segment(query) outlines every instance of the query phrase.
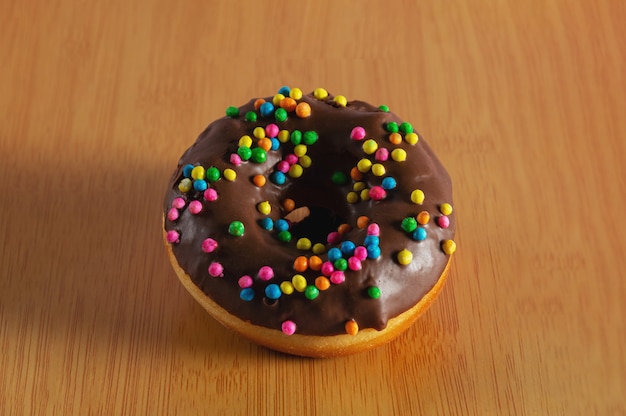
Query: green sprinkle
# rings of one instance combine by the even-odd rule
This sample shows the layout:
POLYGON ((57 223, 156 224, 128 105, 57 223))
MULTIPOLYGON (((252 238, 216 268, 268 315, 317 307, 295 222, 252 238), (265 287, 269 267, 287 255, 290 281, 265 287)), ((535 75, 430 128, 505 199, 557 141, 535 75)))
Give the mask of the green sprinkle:
POLYGON ((245 120, 249 122, 256 122, 257 120, 257 114, 253 111, 247 111, 245 115, 245 120))
POLYGON ((417 220, 413 217, 407 217, 402 220, 401 227, 405 232, 412 232, 416 230, 417 226, 417 220))
POLYGON ((219 169, 215 167, 212 167, 206 170, 206 177, 209 182, 215 182, 219 180, 221 176, 219 169))
POLYGON ((302 140, 302 132, 298 130, 295 130, 291 132, 290 136, 290 140, 291 142, 294 146, 300 144, 302 140))
POLYGON ((368 288, 368 294, 371 298, 376 299, 377 299, 381 296, 381 292, 379 288, 375 286, 372 286, 368 288))
POLYGON ((348 176, 345 172, 337 171, 332 174, 331 179, 331 181, 336 185, 340 185, 338 186, 344 185, 348 183, 348 176))
POLYGON ((318 136, 317 132, 313 131, 306 131, 303 136, 303 140, 304 144, 309 145, 311 145, 317 142, 319 136, 318 136))
POLYGON ((319 293, 319 292, 318 288, 313 285, 308 285, 305 290, 305 297, 310 300, 312 300, 318 297, 319 293))
POLYGON ((285 230, 278 233, 277 237, 281 242, 285 242, 287 243, 291 241, 292 237, 291 233, 290 232, 285 230))
POLYGON ((250 158, 253 162, 258 163, 263 163, 267 160, 267 155, 266 150, 260 147, 257 147, 253 149, 251 151, 251 156, 250 158))
POLYGON ((386 105, 381 105, 378 107, 381 111, 385 112, 389 112, 389 107, 386 105))
POLYGON ((348 263, 346 259, 344 258, 338 258, 333 264, 333 265, 336 270, 344 271, 347 269, 348 265, 348 263))
POLYGON ((244 161, 246 161, 250 159, 251 158, 252 152, 250 148, 246 146, 240 146, 237 151, 237 153, 241 158, 244 161))
POLYGON ((233 235, 238 237, 243 236, 245 229, 244 224, 240 221, 233 221, 229 226, 228 230, 229 234, 233 235))
POLYGON ((403 134, 412 133, 413 131, 413 126, 408 122, 402 122, 399 127, 400 132, 405 133, 403 134))
POLYGON ((275 115, 275 119, 280 122, 283 122, 287 120, 287 112, 283 107, 276 109, 274 115, 275 115))
POLYGON ((238 117, 239 115, 239 110, 238 108, 233 106, 229 106, 226 110, 226 116, 231 117, 238 117))
POLYGON ((396 133, 399 131, 399 127, 397 123, 395 122, 388 122, 385 127, 388 132, 392 133, 396 133))

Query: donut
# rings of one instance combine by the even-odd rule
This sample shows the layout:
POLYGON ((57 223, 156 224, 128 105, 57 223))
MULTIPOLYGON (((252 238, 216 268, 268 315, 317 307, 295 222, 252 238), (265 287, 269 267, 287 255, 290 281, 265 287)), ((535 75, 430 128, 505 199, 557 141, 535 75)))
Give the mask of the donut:
POLYGON ((305 95, 299 88, 282 87, 274 96, 251 99, 246 105, 227 107, 225 116, 212 122, 183 154, 169 181, 163 204, 163 237, 169 258, 181 283, 214 318, 228 328, 258 344, 288 354, 315 357, 330 357, 351 354, 374 348, 400 335, 428 308, 443 287, 456 245, 453 239, 456 225, 450 177, 421 134, 383 105, 378 106, 332 94, 320 87, 305 95))

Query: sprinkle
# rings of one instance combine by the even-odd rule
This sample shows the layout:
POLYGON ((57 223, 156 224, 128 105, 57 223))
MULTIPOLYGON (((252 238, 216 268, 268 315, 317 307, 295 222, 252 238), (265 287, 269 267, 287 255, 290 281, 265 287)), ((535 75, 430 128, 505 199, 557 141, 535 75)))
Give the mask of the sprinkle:
MULTIPOLYGON (((345 241, 341 243, 340 250, 341 255, 348 257, 352 256, 356 247, 356 245, 351 241, 345 241)), ((329 254, 330 256, 330 252, 329 250, 329 254)))
POLYGON ((277 107, 280 105, 281 99, 282 101, 285 97, 285 95, 281 93, 278 93, 274 95, 272 99, 272 102, 275 107, 277 107))
POLYGON ((235 170, 229 168, 225 168, 223 173, 226 180, 231 182, 235 181, 237 175, 235 170))
POLYGON ((279 133, 279 128, 276 124, 270 123, 265 128, 265 133, 266 137, 274 138, 275 136, 276 138, 279 133))
POLYGON ((190 164, 186 164, 183 168, 183 176, 187 178, 191 178, 191 173, 194 167, 194 165, 190 164))
POLYGON ((312 159, 307 155, 304 155, 298 159, 299 164, 304 168, 308 168, 310 167, 312 163, 312 159))
POLYGON ((375 163, 374 165, 373 163, 371 170, 374 175, 379 177, 385 175, 386 171, 385 166, 379 163, 375 163))
POLYGON ((243 236, 245 229, 244 224, 240 221, 235 221, 231 222, 228 228, 228 231, 230 235, 239 237, 243 236))
POLYGON ((292 283, 292 282, 287 281, 283 281, 282 283, 281 281, 280 288, 281 290, 284 294, 289 295, 293 293, 294 291, 294 287, 292 283))
POLYGON ((369 159, 363 158, 357 163, 357 168, 359 172, 363 173, 367 173, 370 169, 372 165, 372 163, 369 159))
POLYGON ((350 176, 353 180, 358 181, 359 181, 363 178, 363 174, 359 171, 357 167, 356 166, 352 168, 350 172, 350 176))
POLYGON ((367 154, 369 155, 373 154, 377 151, 378 147, 378 143, 374 140, 373 139, 369 139, 364 142, 362 146, 362 150, 367 154))
POLYGON ((278 233, 277 237, 279 240, 279 241, 287 243, 291 241, 292 236, 290 232, 288 231, 282 231, 278 233))
POLYGON ((365 182, 357 181, 359 182, 354 182, 353 186, 353 190, 356 192, 359 192, 366 188, 366 184, 365 182))
POLYGON ((437 218, 437 224, 442 228, 448 228, 450 224, 450 221, 448 216, 442 215, 437 218))
POLYGON ((338 226, 337 230, 340 234, 344 235, 346 234, 352 229, 350 225, 346 223, 343 223, 338 226))
POLYGON ((401 227, 405 232, 409 233, 414 231, 417 227, 417 222, 415 218, 413 217, 407 217, 403 219, 401 223, 401 227))
POLYGON ((379 236, 380 234, 380 229, 379 225, 375 223, 372 223, 368 225, 367 230, 367 235, 375 236, 379 236))
POLYGON ((307 270, 308 268, 308 260, 306 256, 298 256, 294 261, 293 266, 294 270, 298 271, 299 272, 303 272, 307 270))
POLYGON ((265 215, 269 215, 271 212, 271 203, 270 205, 269 201, 264 201, 257 204, 257 211, 262 214, 265 215))
POLYGON ((267 158, 267 153, 264 148, 259 147, 255 147, 255 148, 251 150, 251 155, 250 159, 254 162, 259 164, 265 162, 267 158))
POLYGON ((395 145, 399 145, 402 141, 402 137, 399 133, 395 132, 389 135, 389 142, 395 145))
POLYGON ((359 330, 358 324, 357 324, 355 320, 351 319, 352 320, 348 320, 345 324, 345 329, 346 333, 353 336, 357 334, 359 330))
POLYGON ((314 254, 319 254, 317 255, 324 253, 326 249, 324 244, 320 243, 315 243, 313 246, 312 250, 314 254))
POLYGON ((311 247, 311 243, 310 239, 306 238, 299 238, 296 243, 296 248, 300 250, 309 250, 311 247))
POLYGON ((185 178, 181 180, 178 186, 178 188, 181 192, 186 193, 190 191, 192 187, 192 182, 190 179, 186 178, 185 178))
POLYGON ((384 188, 382 189, 388 190, 395 189, 397 185, 397 184, 396 180, 392 177, 386 177, 382 179, 381 186, 384 188))
POLYGON ((174 243, 179 243, 180 241, 180 235, 177 231, 171 230, 166 233, 166 241, 171 244, 174 243))
POLYGON ((346 107, 347 103, 347 100, 345 96, 341 95, 336 95, 333 100, 338 106, 342 107, 346 107))
POLYGON ((289 97, 293 98, 295 100, 300 100, 302 97, 302 91, 298 88, 292 88, 289 93, 289 97))
POLYGON ((251 276, 247 275, 242 275, 238 280, 238 284, 240 288, 247 288, 252 286, 253 284, 253 280, 251 276))
POLYGON ((368 247, 372 245, 378 246, 380 242, 380 238, 378 236, 372 235, 367 235, 364 240, 364 246, 368 247))
POLYGON ((343 271, 337 270, 331 273, 329 280, 334 284, 340 284, 344 282, 345 280, 345 274, 343 271))
POLYGON ((257 141, 257 145, 260 149, 261 148, 267 152, 267 151, 271 150, 272 146, 272 142, 270 138, 266 137, 263 137, 257 141))
POLYGON ((243 288, 240 292, 240 298, 245 301, 250 301, 254 299, 254 291, 253 289, 248 287, 249 288, 243 288))
POLYGON ((274 277, 274 273, 273 269, 269 266, 262 266, 259 270, 257 274, 257 275, 261 280, 266 281, 270 280, 274 277))
POLYGON ((342 251, 338 248, 334 247, 330 249, 329 249, 327 254, 328 256, 328 260, 331 262, 333 262, 341 258, 342 258, 342 251))
MULTIPOLYGON (((298 157, 299 158, 305 155, 308 149, 306 144, 299 144, 294 147, 294 155, 298 157)), ((305 132, 305 136, 306 138, 306 134, 305 132)))
POLYGON ((284 96, 288 96, 290 92, 290 88, 287 86, 282 86, 278 91, 278 93, 284 95, 284 96))
POLYGON ((300 144, 302 140, 302 132, 299 130, 295 130, 290 134, 289 139, 294 146, 300 144))
POLYGON ((170 208, 170 209, 167 214, 167 216, 168 220, 172 221, 176 221, 179 217, 179 213, 178 209, 174 208, 170 208))
POLYGON ((393 122, 386 123, 385 128, 388 132, 392 133, 396 133, 399 131, 399 127, 397 123, 392 121, 393 122))
POLYGON ((303 168, 302 166, 298 164, 294 164, 289 168, 288 175, 293 178, 298 178, 302 176, 303 172, 303 168))
POLYGON ((425 197, 425 195, 423 191, 419 189, 416 189, 411 192, 410 197, 411 201, 415 204, 421 205, 424 201, 425 197))
POLYGON ((197 180, 193 181, 193 187, 195 191, 201 192, 205 191, 208 187, 208 185, 206 181, 204 180, 197 180))
POLYGON ((402 122, 399 127, 400 132, 407 134, 413 133, 413 126, 408 122, 402 122))
POLYGON ((413 132, 409 133, 408 132, 405 136, 405 140, 408 144, 413 145, 417 144, 419 138, 417 134, 413 132))
POLYGON ((284 209, 286 212, 290 212, 295 209, 295 202, 293 199, 287 198, 283 200, 282 205, 284 209))
POLYGON ((261 219, 260 222, 261 227, 268 231, 271 231, 273 228, 273 222, 271 218, 267 217, 261 219))
POLYGON ((365 246, 358 246, 357 248, 356 246, 354 253, 354 257, 362 261, 366 259, 367 257, 367 250, 365 246))
POLYGON ((269 284, 265 289, 265 294, 268 299, 275 300, 279 298, 282 294, 279 285, 275 284, 269 284))
POLYGON ((355 192, 351 191, 352 192, 348 192, 346 196, 346 201, 351 204, 357 203, 359 199, 359 195, 355 192))
MULTIPOLYGON (((285 156, 284 157, 284 161, 288 163, 289 166, 293 165, 299 161, 297 160, 299 160, 297 155, 292 153, 285 156)), ((298 146, 300 145, 295 145, 298 146)))
POLYGON ((315 280, 315 287, 321 291, 327 290, 330 286, 330 281, 327 277, 323 276, 318 276, 315 280))
POLYGON ((329 261, 325 262, 323 262, 320 270, 324 276, 330 276, 334 271, 335 270, 333 264, 329 261))
POLYGON ((322 100, 328 97, 328 91, 323 88, 319 88, 319 87, 315 89, 313 93, 314 97, 319 100, 322 100))
POLYGON ((318 133, 315 131, 306 131, 303 135, 303 140, 304 144, 308 145, 312 145, 316 143, 319 137, 318 133))
POLYGON ((366 137, 366 132, 364 128, 360 126, 358 126, 353 128, 350 134, 351 139, 356 140, 362 140, 366 137))
MULTIPOLYGON (((265 130, 262 126, 258 126, 254 128, 253 132, 253 136, 258 139, 260 139, 266 137, 265 130)), ((247 143, 242 143, 243 139, 245 138, 249 138, 249 136, 243 136, 239 141, 239 145, 245 145, 249 147, 250 147, 252 142, 250 137, 250 141, 247 143)))
POLYGON ((451 204, 447 203, 444 203, 440 205, 439 209, 442 214, 448 216, 452 213, 453 210, 451 204))
POLYGON ((295 323, 293 321, 287 320, 281 324, 281 331, 285 334, 289 336, 289 335, 293 335, 296 331, 297 327, 295 323))
POLYGON ((381 253, 380 247, 376 245, 369 245, 371 246, 367 246, 367 248, 368 258, 372 259, 376 259, 380 257, 381 253))
POLYGON ((283 185, 286 181, 286 177, 284 173, 279 171, 276 171, 271 174, 269 178, 271 182, 277 185, 283 185))
POLYGON ((248 135, 244 135, 242 136, 241 136, 238 142, 238 146, 241 147, 241 146, 248 147, 252 147, 253 142, 252 138, 248 135))
POLYGON ((306 288, 307 284, 307 282, 304 276, 299 274, 295 274, 292 278, 292 282, 291 282, 296 291, 300 292, 304 292, 306 288))
POLYGON ((185 205, 185 201, 183 198, 179 197, 173 199, 171 206, 177 209, 182 209, 185 205))
POLYGON ((374 186, 370 189, 369 193, 369 197, 373 200, 376 201, 380 201, 386 197, 386 192, 383 187, 378 186, 374 186))
POLYGON ((192 169, 191 174, 191 178, 195 180, 201 180, 205 179, 205 171, 204 167, 200 166, 196 166, 192 169))
POLYGON ((365 216, 359 216, 357 219, 357 227, 361 229, 367 227, 369 223, 369 217, 365 216))
POLYGON ((212 188, 209 188, 205 190, 203 195, 205 200, 212 202, 218 199, 218 194, 216 190, 212 188))
POLYGON ((270 139, 271 145, 270 150, 278 150, 280 147, 280 142, 277 138, 273 137, 270 139))
POLYGON ((391 157, 394 161, 399 162, 404 162, 406 159, 407 155, 405 150, 400 148, 395 148, 391 153, 391 157))
POLYGON ((290 165, 288 161, 286 160, 282 160, 276 164, 276 170, 282 173, 286 173, 289 171, 290 165))
POLYGON ((344 185, 349 181, 348 176, 343 172, 339 171, 335 171, 331 176, 331 179, 332 183, 339 186, 344 185))
POLYGON ((277 219, 274 223, 274 227, 279 231, 285 231, 289 229, 289 224, 286 220, 282 219, 277 219))
POLYGON ((386 105, 381 105, 377 108, 380 108, 378 109, 384 112, 389 112, 389 107, 386 105))
POLYGON ((353 271, 358 271, 362 269, 362 267, 361 260, 355 256, 353 256, 348 259, 348 268, 353 271))
POLYGON ((348 268, 348 264, 347 260, 343 258, 339 258, 333 262, 333 265, 335 269, 340 271, 344 271, 348 268))
POLYGON ((342 239, 342 237, 340 233, 338 232, 330 232, 327 237, 327 242, 334 245, 340 243, 342 239))
POLYGON ((425 240, 427 236, 427 232, 425 228, 423 227, 417 227, 413 233, 412 236, 413 239, 417 241, 423 241, 425 240))
POLYGON ((197 200, 193 200, 195 201, 191 201, 188 208, 191 213, 195 215, 195 214, 199 214, 202 211, 203 207, 201 202, 197 200))
POLYGON ((276 121, 283 122, 287 120, 288 116, 287 111, 283 108, 278 108, 274 113, 276 121))
POLYGON ((267 117, 271 116, 274 111, 274 106, 272 102, 265 102, 259 106, 259 111, 262 117, 267 117))
POLYGON ((370 190, 368 189, 362 189, 360 193, 360 197, 363 201, 367 201, 370 200, 370 196, 369 194, 370 190))
POLYGON ((225 112, 227 117, 238 117, 239 115, 239 110, 238 108, 233 106, 228 106, 230 107, 227 107, 225 112))
POLYGON ((309 258, 309 268, 312 270, 316 271, 320 271, 323 263, 323 260, 319 257, 315 255, 314 255, 309 258))
POLYGON ((264 103, 265 103, 265 99, 261 98, 259 98, 254 101, 254 106, 255 110, 259 110, 260 106, 264 103))
POLYGON ((305 102, 301 102, 297 104, 295 111, 297 116, 301 118, 308 118, 311 114, 311 108, 309 104, 305 102))
POLYGON ((296 101, 292 98, 290 97, 286 97, 280 101, 279 106, 284 109, 288 112, 291 112, 295 110, 297 105, 296 101))
POLYGON ((278 134, 277 139, 282 143, 286 143, 288 140, 289 142, 290 134, 288 130, 281 130, 278 134))
POLYGON ((235 166, 239 166, 242 162, 241 156, 238 154, 234 153, 230 155, 230 163, 234 165, 235 166))
POLYGON ((318 297, 319 293, 319 289, 318 289, 313 285, 308 285, 305 290, 305 297, 310 300, 313 300, 318 297))
POLYGON ((383 162, 387 160, 388 160, 389 154, 389 153, 388 149, 384 148, 380 148, 376 150, 375 155, 375 159, 378 161, 383 162))
POLYGON ((442 243, 442 249, 445 253, 449 255, 453 254, 456 250, 456 243, 452 240, 444 240, 442 243))
POLYGON ((245 115, 245 120, 248 122, 256 122, 257 120, 257 114, 253 111, 247 111, 245 115))
POLYGON ((208 270, 208 272, 210 276, 215 277, 223 277, 223 266, 218 262, 213 262, 209 265, 208 270))
POLYGON ((255 186, 259 187, 263 187, 266 183, 266 179, 264 175, 258 174, 252 178, 252 182, 253 182, 255 186))
POLYGON ((411 263, 413 258, 413 254, 408 250, 407 249, 403 249, 398 253, 397 258, 398 262, 402 265, 407 265, 411 263))
POLYGON ((430 219, 430 214, 426 211, 422 211, 416 216, 417 222, 421 225, 427 225, 430 219))
POLYGON ((368 288, 368 296, 373 299, 377 299, 380 298, 381 294, 381 292, 379 288, 375 286, 372 286, 368 288))

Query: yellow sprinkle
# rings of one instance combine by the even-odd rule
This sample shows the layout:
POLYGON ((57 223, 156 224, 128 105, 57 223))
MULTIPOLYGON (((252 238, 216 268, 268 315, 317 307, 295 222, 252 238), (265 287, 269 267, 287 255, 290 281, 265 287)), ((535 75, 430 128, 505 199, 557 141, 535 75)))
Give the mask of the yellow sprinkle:
POLYGON ((346 97, 342 95, 339 95, 334 97, 334 102, 338 104, 341 107, 346 107, 347 103, 347 101, 346 97))
POLYGON ((299 144, 295 146, 293 151, 296 156, 301 157, 305 155, 307 151, 307 145, 303 144, 299 144))
POLYGON ((421 205, 424 201, 425 197, 425 195, 423 191, 419 189, 415 189, 411 194, 410 198, 411 198, 412 203, 421 205))
POLYGON ((293 293, 294 291, 294 287, 292 283, 288 281, 283 281, 282 283, 281 281, 280 288, 281 290, 284 294, 289 295, 293 293))
POLYGON ((247 135, 243 135, 239 140, 238 145, 241 146, 247 147, 251 147, 253 142, 251 137, 247 135))
POLYGON ((391 158, 395 161, 399 162, 403 162, 406 160, 407 154, 406 156, 406 151, 400 148, 395 148, 391 153, 391 158))
POLYGON ((306 288, 307 284, 306 278, 299 274, 297 274, 292 277, 292 283, 295 290, 299 292, 303 292, 306 288))
POLYGON ((299 163, 303 168, 307 168, 311 166, 312 160, 308 155, 304 155, 299 158, 299 163))
POLYGON ((296 245, 297 249, 302 250, 309 250, 311 247, 311 241, 307 238, 300 238, 299 240, 298 238, 296 245))
POLYGON ((186 178, 182 179, 178 186, 178 188, 181 192, 186 193, 190 191, 192 187, 192 182, 189 178, 186 178))
POLYGON ((363 143, 362 148, 364 152, 365 153, 370 155, 375 153, 378 148, 378 144, 375 140, 371 139, 368 139, 363 143))
POLYGON ((278 139, 281 143, 285 143, 289 141, 290 139, 290 134, 288 130, 280 130, 277 137, 278 139))
POLYGON ((366 201, 370 199, 369 194, 370 189, 364 189, 360 192, 360 196, 363 201, 366 201))
POLYGON ((363 182, 359 181, 360 182, 355 182, 353 186, 353 190, 357 192, 359 192, 363 190, 366 186, 367 185, 363 182))
POLYGON ((363 158, 357 164, 357 168, 359 172, 363 173, 367 173, 370 169, 372 165, 372 163, 369 159, 363 158))
POLYGON ((313 253, 319 255, 319 254, 323 254, 326 250, 325 245, 321 243, 318 243, 314 244, 312 249, 313 253))
POLYGON ((277 109, 280 105, 281 100, 285 98, 286 97, 282 94, 278 93, 279 94, 274 95, 272 101, 273 104, 277 109))
POLYGON ((299 178, 303 173, 303 168, 302 166, 298 164, 294 164, 289 168, 288 175, 293 178, 299 178))
POLYGON ((197 166, 192 169, 191 173, 191 177, 195 180, 201 180, 205 179, 205 171, 204 167, 200 166, 197 166))
POLYGON ((292 99, 296 100, 300 100, 302 97, 302 93, 301 89, 297 88, 292 88, 290 91, 289 95, 292 99))
POLYGON ((453 254, 456 250, 456 243, 452 240, 444 240, 442 243, 442 249, 445 253, 449 255, 453 254))
POLYGON ((355 192, 350 192, 346 195, 346 199, 348 203, 353 204, 357 202, 358 202, 359 198, 358 194, 355 192))
POLYGON ((355 320, 351 319, 345 323, 345 329, 347 334, 351 335, 355 335, 358 333, 359 329, 358 325, 355 320))
POLYGON ((442 203, 439 208, 441 213, 446 216, 451 214, 453 210, 451 204, 447 203, 442 203))
POLYGON ((407 133, 405 137, 405 141, 411 145, 415 145, 418 142, 419 138, 417 134, 413 132, 409 133, 407 133))
POLYGON ((265 137, 265 130, 263 127, 257 126, 259 127, 255 127, 253 131, 253 136, 258 139, 261 139, 265 137))
POLYGON ((412 254, 409 250, 405 249, 404 249, 399 252, 397 256, 398 262, 402 265, 407 265, 411 263, 413 258, 412 254))
POLYGON ((231 182, 235 180, 236 178, 236 171, 230 168, 226 168, 225 170, 224 168, 223 174, 225 179, 231 182))
POLYGON ((258 212, 264 215, 269 215, 271 211, 271 203, 270 205, 269 201, 264 201, 257 204, 257 208, 258 212))
POLYGON ((376 176, 383 176, 386 172, 385 166, 379 163, 377 163, 373 165, 371 169, 373 174, 376 176))
POLYGON ((316 88, 313 94, 316 99, 321 100, 327 98, 328 94, 327 90, 326 90, 323 88, 316 88))

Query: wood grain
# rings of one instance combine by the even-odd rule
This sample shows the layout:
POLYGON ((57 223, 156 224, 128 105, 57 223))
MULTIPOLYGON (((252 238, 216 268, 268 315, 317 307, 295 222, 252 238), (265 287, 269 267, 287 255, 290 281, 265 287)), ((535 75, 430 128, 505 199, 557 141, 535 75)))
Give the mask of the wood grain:
POLYGON ((0 193, 4 194, 0 216, 0 414, 612 414, 626 414, 625 236, 626 154, 626 5, 621 0, 589 2, 479 0, 474 2, 346 1, 259 2, 197 1, 4 1, 0 17, 0 193), (179 156, 211 119, 221 116, 225 107, 272 93, 285 83, 309 91, 320 85, 337 94, 387 105, 413 123, 437 152, 454 179, 459 245, 448 284, 436 304, 398 341, 373 351, 342 359, 312 360, 284 356, 255 346, 231 334, 206 315, 178 283, 160 243, 160 204, 165 184, 179 156))

